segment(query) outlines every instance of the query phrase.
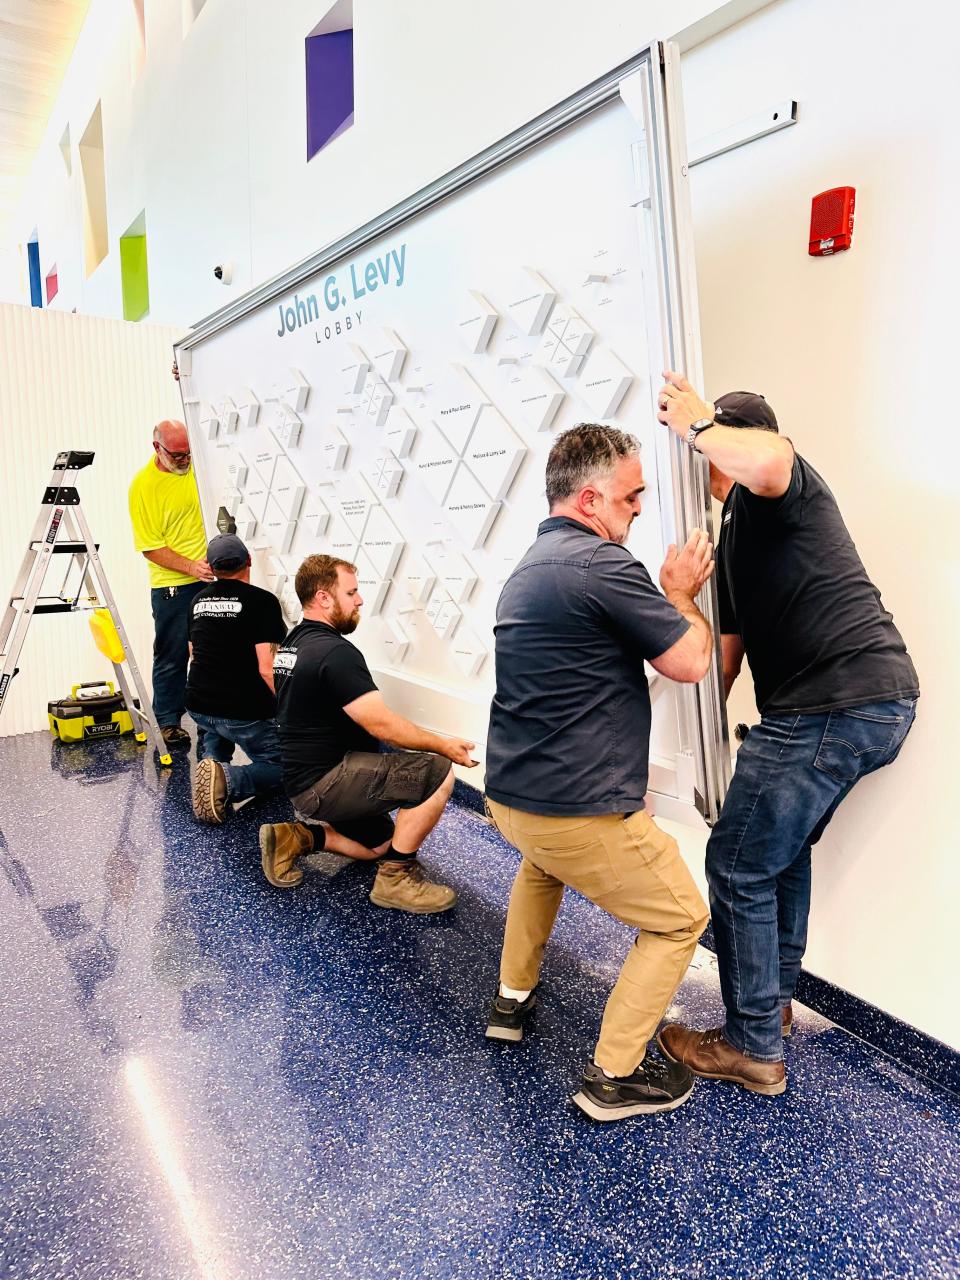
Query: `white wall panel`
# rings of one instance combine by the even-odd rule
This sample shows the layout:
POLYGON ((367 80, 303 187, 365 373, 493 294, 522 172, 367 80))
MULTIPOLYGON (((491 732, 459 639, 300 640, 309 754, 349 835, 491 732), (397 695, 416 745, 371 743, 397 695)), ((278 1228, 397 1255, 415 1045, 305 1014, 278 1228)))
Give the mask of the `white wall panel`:
MULTIPOLYGON (((902 632, 918 670, 922 692, 916 724, 896 764, 862 781, 842 805, 814 855, 814 896, 807 968, 959 1048, 960 1008, 955 989, 956 905, 960 897, 956 824, 956 728, 960 718, 960 677, 955 644, 960 627, 960 557, 954 532, 960 504, 960 474, 954 454, 953 395, 960 260, 956 251, 955 124, 944 104, 960 33, 960 12, 930 0, 918 0, 908 15, 860 0, 838 6, 827 0, 783 0, 686 56, 683 89, 690 138, 703 137, 787 97, 799 100, 799 124, 781 133, 710 161, 691 171, 707 394, 748 387, 766 394, 784 430, 831 486, 869 573, 902 632), (811 196, 842 183, 858 188, 853 247, 835 257, 815 260, 806 254, 811 196)), ((756 720, 748 674, 734 687, 731 720, 756 720)))
MULTIPOLYGON (((3 451, 0 515, 0 604, 8 600, 58 451, 89 448, 97 454, 92 466, 79 472, 78 489, 142 673, 149 684, 152 642, 147 565, 133 547, 127 509, 127 491, 131 477, 151 456, 151 429, 160 418, 181 416, 179 395, 170 373, 172 346, 180 330, 0 304, 0 423, 3 451)), ((0 722, 0 734, 6 735, 47 728, 46 703, 67 693, 74 682, 112 677, 111 665, 95 650, 86 614, 40 616, 32 621, 0 722)), ((52 594, 62 578, 56 558, 45 581, 52 594)))

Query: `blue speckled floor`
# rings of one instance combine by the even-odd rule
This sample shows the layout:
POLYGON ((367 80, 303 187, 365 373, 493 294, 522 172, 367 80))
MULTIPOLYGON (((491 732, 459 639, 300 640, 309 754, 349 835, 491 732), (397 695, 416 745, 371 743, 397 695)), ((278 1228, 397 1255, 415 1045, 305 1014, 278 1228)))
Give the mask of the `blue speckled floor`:
MULTIPOLYGON (((755 1280, 765 1277, 953 1277, 959 1275, 957 1099, 931 1090, 855 1039, 802 1010, 788 1050, 789 1092, 777 1100, 702 1081, 690 1102, 671 1114, 609 1126, 591 1125, 568 1101, 630 935, 594 908, 568 894, 544 971, 541 1007, 528 1040, 515 1048, 483 1039, 483 1015, 494 977, 514 857, 472 811, 452 810, 429 843, 426 860, 460 890, 460 905, 447 916, 414 918, 375 909, 366 898, 372 870, 323 855, 301 890, 277 892, 261 879, 256 842, 258 822, 283 816, 281 803, 247 807, 222 829, 201 828, 189 812, 186 758, 159 784, 136 747, 120 741, 64 749, 39 734, 1 740, 0 949, 4 985, 0 1015, 0 1273, 5 1279, 275 1280, 386 1277, 755 1280)), ((712 959, 701 951, 676 1006, 701 1026, 715 1023, 721 1006, 712 959)))

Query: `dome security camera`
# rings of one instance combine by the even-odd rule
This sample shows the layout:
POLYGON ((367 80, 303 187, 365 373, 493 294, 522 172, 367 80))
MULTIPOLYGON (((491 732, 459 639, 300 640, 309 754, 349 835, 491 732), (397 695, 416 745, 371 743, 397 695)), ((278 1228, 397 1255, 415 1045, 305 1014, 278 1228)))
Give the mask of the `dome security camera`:
POLYGON ((231 285, 233 276, 233 265, 231 261, 214 266, 213 273, 216 279, 225 285, 231 285))

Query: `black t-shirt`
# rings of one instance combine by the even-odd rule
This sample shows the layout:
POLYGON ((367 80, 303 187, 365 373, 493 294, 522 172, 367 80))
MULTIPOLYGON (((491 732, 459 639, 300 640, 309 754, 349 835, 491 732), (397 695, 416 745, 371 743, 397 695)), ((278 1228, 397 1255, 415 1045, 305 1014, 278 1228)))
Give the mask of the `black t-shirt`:
POLYGON ((757 497, 741 484, 733 485, 724 505, 716 557, 720 632, 740 635, 753 673, 757 706, 763 714, 812 713, 918 694, 918 677, 903 640, 867 574, 829 488, 816 471, 797 454, 788 490, 778 499, 757 497))
POLYGON ((238 720, 270 719, 275 715, 275 699, 259 672, 255 646, 259 643, 278 643, 283 640, 286 630, 279 601, 268 591, 239 580, 221 579, 199 591, 192 602, 188 626, 193 655, 188 674, 186 708, 201 714, 238 720))
POLYGON ((341 708, 377 688, 360 650, 326 623, 305 619, 291 631, 275 656, 274 675, 277 694, 277 717, 281 743, 284 786, 288 796, 296 796, 341 762, 349 751, 378 752, 380 742, 347 715, 341 708))
POLYGON ((537 539, 507 579, 496 608, 496 689, 491 708, 486 761, 486 793, 497 802, 532 813, 564 816, 624 813, 642 809, 647 788, 651 706, 643 659, 656 659, 686 633, 691 626, 655 587, 643 565, 624 547, 604 539, 574 519, 554 515, 540 523, 537 539))

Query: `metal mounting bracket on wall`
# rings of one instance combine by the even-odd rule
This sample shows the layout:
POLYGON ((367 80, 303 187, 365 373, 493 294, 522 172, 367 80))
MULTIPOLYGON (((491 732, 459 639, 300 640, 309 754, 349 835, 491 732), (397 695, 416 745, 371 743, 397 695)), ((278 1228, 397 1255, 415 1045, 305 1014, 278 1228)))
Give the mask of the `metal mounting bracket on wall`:
POLYGON ((798 104, 796 100, 785 100, 719 131, 689 144, 688 167, 693 167, 715 157, 787 128, 797 122, 798 104))

